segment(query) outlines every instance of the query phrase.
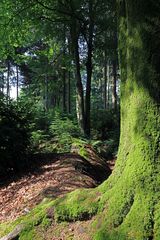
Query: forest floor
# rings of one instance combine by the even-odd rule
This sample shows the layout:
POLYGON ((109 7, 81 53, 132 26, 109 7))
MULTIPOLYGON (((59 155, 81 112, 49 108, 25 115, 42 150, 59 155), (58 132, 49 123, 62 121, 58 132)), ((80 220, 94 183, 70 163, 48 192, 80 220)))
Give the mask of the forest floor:
MULTIPOLYGON (((14 220, 18 217, 29 212, 34 207, 38 204, 45 198, 49 198, 53 199, 59 196, 62 196, 67 193, 79 188, 91 188, 95 187, 106 179, 110 175, 113 168, 115 160, 111 160, 105 161, 97 156, 94 151, 90 150, 90 155, 89 160, 87 160, 78 155, 73 153, 69 154, 37 154, 33 156, 29 162, 29 167, 22 172, 18 176, 11 175, 0 179, 0 223, 14 220)), ((74 235, 78 233, 85 239, 89 239, 84 237, 85 231, 84 231, 86 223, 78 223, 70 224, 62 229, 67 229, 69 235, 76 231, 74 235)), ((50 238, 49 232, 47 233, 48 239, 54 240, 54 238, 50 238)), ((66 235, 65 234, 62 230, 60 235, 66 235)), ((66 239, 62 237, 59 239, 66 239)), ((78 237, 75 239, 79 239, 78 237)))
POLYGON ((106 162, 101 159, 92 151, 89 160, 86 160, 77 154, 38 154, 33 156, 30 163, 30 167, 16 176, 10 173, 9 175, 4 178, 0 179, 0 223, 9 220, 14 220, 19 216, 25 214, 30 211, 33 207, 39 203, 45 198, 54 198, 58 196, 62 196, 67 193, 79 188, 92 188, 96 186, 105 180, 110 174, 113 168, 114 164, 114 160, 106 161, 106 162))

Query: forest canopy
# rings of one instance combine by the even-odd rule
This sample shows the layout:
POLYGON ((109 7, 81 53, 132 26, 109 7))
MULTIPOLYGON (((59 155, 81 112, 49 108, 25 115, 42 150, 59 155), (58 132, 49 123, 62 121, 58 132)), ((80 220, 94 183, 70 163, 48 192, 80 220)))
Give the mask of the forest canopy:
MULTIPOLYGON (((76 137, 80 134, 82 138, 96 138, 100 140, 114 141, 112 149, 117 149, 119 130, 119 85, 120 81, 119 76, 117 52, 117 30, 115 3, 102 1, 26 1, 2 1, 1 6, 1 23, 3 27, 0 32, 1 40, 0 63, 1 67, 0 76, 1 97, 6 104, 6 109, 15 104, 19 115, 22 108, 30 112, 29 122, 27 116, 22 114, 27 124, 25 141, 23 144, 27 151, 29 142, 36 148, 45 145, 43 151, 69 151, 71 145, 76 137), (58 138, 58 145, 50 146, 49 141, 57 136, 58 138), (117 129, 112 138, 111 133, 115 127, 117 129), (14 96, 14 104, 11 103, 14 96), (47 135, 50 140, 46 141, 47 135), (67 128, 65 133, 65 123, 67 128), (102 118, 98 119, 99 114, 102 118)), ((11 143, 7 143, 14 152, 14 136, 11 143)), ((6 133, 2 138, 7 138, 6 133)), ((14 114, 8 109, 11 115, 14 114)))

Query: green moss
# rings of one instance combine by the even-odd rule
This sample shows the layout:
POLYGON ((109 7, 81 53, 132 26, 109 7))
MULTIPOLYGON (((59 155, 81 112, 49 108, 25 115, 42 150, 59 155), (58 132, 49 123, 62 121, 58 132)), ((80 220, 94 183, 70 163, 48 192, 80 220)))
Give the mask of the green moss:
POLYGON ((96 240, 126 240, 126 236, 122 233, 117 232, 119 233, 116 232, 116 231, 109 233, 109 232, 107 233, 106 229, 103 229, 103 230, 97 233, 96 234, 93 239, 96 240))
POLYGON ((47 228, 52 224, 52 219, 51 219, 46 216, 45 216, 42 221, 41 224, 42 228, 46 229, 47 228))
POLYGON ((89 190, 77 190, 73 192, 68 194, 65 198, 59 199, 56 201, 55 206, 55 217, 56 221, 72 221, 85 219, 89 219, 94 215, 96 214, 98 210, 99 204, 98 204, 100 196, 96 193, 98 192, 94 190, 87 191, 89 190))
POLYGON ((9 222, 5 223, 0 224, 0 237, 5 235, 9 233, 10 232, 15 228, 16 224, 12 224, 9 222))
MULTIPOLYGON (((24 225, 24 229, 22 232, 25 237, 27 233, 28 235, 30 231, 32 236, 34 227, 36 226, 43 222, 43 221, 46 217, 46 213, 48 208, 52 206, 54 203, 54 201, 48 201, 43 203, 42 203, 39 205, 28 214, 17 219, 16 221, 5 224, 0 224, 0 237, 1 237, 8 234, 9 233, 14 230, 14 229, 17 225, 22 224, 24 225)), ((23 238, 24 240, 24 237, 23 238)))
POLYGON ((23 240, 35 239, 35 233, 34 229, 38 226, 43 229, 48 228, 53 220, 57 222, 65 221, 86 220, 90 218, 97 213, 100 196, 97 191, 93 190, 89 191, 85 189, 80 189, 68 194, 64 197, 53 201, 48 201, 39 205, 34 209, 27 215, 20 218, 11 224, 6 224, 0 225, 1 232, 0 233, 2 237, 12 231, 17 225, 23 223, 24 229, 20 235, 20 239, 23 240), (51 206, 54 210, 54 219, 50 219, 47 214, 47 210, 51 208, 51 206))
POLYGON ((40 240, 41 239, 36 239, 35 236, 35 230, 31 227, 32 228, 27 228, 21 232, 19 239, 20 240, 34 240, 32 239, 36 240, 40 240))

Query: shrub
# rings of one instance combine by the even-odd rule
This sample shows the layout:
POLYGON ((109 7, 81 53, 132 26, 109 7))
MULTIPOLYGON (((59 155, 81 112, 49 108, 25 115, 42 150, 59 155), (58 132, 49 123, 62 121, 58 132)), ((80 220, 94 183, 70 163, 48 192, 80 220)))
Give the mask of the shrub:
POLYGON ((112 110, 105 110, 101 109, 103 110, 93 110, 91 113, 91 120, 92 134, 95 139, 108 140, 108 139, 118 137, 119 139, 119 112, 116 112, 112 110), (114 134, 114 137, 113 136, 114 134))
POLYGON ((56 143, 57 141, 57 151, 60 152, 68 152, 70 151, 73 140, 73 138, 79 137, 80 135, 80 130, 77 124, 77 123, 65 116, 61 116, 60 113, 56 112, 55 115, 54 119, 50 127, 50 132, 53 136, 56 143))
POLYGON ((110 140, 100 141, 102 140, 96 141, 92 141, 92 145, 98 154, 102 157, 108 160, 108 159, 112 159, 113 158, 117 155, 118 147, 118 143, 114 138, 114 140, 112 139, 108 139, 110 140))
POLYGON ((12 169, 17 171, 20 167, 22 167, 24 163, 22 159, 24 159, 30 142, 29 123, 26 110, 22 107, 18 107, 15 103, 11 102, 8 105, 3 98, 3 101, 1 98, 0 103, 0 159, 1 171, 7 171, 8 169, 12 169))

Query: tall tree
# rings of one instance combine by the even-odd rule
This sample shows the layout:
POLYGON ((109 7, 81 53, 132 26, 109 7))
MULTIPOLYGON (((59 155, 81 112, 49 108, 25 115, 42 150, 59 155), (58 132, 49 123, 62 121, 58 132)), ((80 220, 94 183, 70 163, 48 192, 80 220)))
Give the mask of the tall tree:
POLYGON ((117 163, 114 171, 112 175, 103 187, 107 201, 107 208, 105 217, 100 230, 95 239, 156 239, 160 239, 160 230, 159 226, 160 206, 160 179, 159 175, 160 167, 160 130, 159 126, 160 120, 160 70, 159 66, 160 62, 160 41, 159 37, 160 9, 160 1, 146 1, 118 0, 119 22, 119 48, 122 84, 121 87, 121 131, 120 144, 117 163))

